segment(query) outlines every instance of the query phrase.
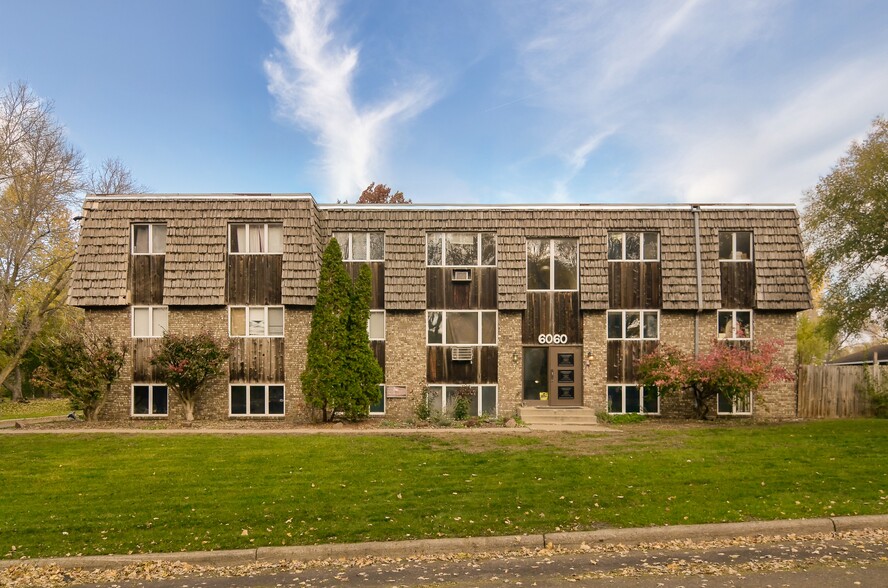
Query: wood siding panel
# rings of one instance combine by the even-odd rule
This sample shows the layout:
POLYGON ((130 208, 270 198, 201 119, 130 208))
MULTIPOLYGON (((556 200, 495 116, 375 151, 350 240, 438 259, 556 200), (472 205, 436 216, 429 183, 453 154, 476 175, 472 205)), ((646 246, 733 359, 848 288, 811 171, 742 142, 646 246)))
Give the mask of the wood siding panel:
POLYGON ((637 379, 637 361, 645 354, 654 351, 658 345, 658 341, 645 341, 635 340, 631 341, 619 340, 609 340, 607 344, 607 381, 618 383, 635 383, 637 379))
POLYGON ((474 347, 474 358, 471 362, 465 361, 451 361, 449 348, 442 346, 427 346, 427 383, 468 384, 479 383, 479 347, 474 347))
POLYGON ((150 360, 159 348, 160 339, 146 338, 138 338, 132 340, 132 381, 136 383, 159 383, 163 382, 158 369, 150 364, 150 360))
POLYGON ((492 310, 497 309, 497 271, 495 267, 472 267, 472 281, 461 282, 452 280, 453 267, 431 267, 426 269, 426 309, 475 310, 481 309, 492 310))
POLYGON ((498 284, 497 267, 482 267, 476 271, 480 278, 479 287, 479 307, 484 310, 494 310, 498 308, 497 303, 498 284))
POLYGON ((755 308, 755 294, 756 290, 754 262, 720 262, 720 277, 721 307, 738 309, 755 308))
POLYGON ((480 352, 480 366, 479 383, 497 383, 498 379, 498 348, 490 346, 483 346, 479 348, 480 352))
POLYGON ((552 306, 553 304, 551 333, 556 334, 563 334, 567 336, 567 340, 565 344, 571 345, 580 344, 582 341, 582 335, 580 315, 580 307, 579 292, 554 292, 552 295, 552 306))
POLYGON ((229 378, 231 382, 285 382, 284 363, 284 338, 237 338, 231 340, 229 363, 229 378))
POLYGON ((526 344, 538 344, 538 338, 540 334, 549 333, 552 326, 551 298, 549 292, 528 292, 526 309, 524 312, 522 324, 522 341, 526 344))
POLYGON ((378 363, 385 373, 385 341, 374 340, 370 342, 371 348, 378 363))
POLYGON ((660 262, 608 262, 608 300, 609 308, 616 309, 662 308, 662 274, 660 262))
POLYGON ((385 307, 385 266, 384 262, 345 262, 344 265, 347 272, 353 281, 357 279, 360 269, 365 265, 369 266, 371 271, 371 293, 370 310, 383 310, 385 307))
POLYGON ((130 286, 132 305, 163 305, 163 291, 165 259, 165 255, 130 255, 130 286))
POLYGON ((444 284, 444 268, 440 267, 430 267, 426 269, 426 305, 427 309, 445 309, 444 284))
POLYGON ((229 255, 227 259, 226 284, 226 300, 229 304, 242 305, 281 305, 281 299, 282 255, 229 255))

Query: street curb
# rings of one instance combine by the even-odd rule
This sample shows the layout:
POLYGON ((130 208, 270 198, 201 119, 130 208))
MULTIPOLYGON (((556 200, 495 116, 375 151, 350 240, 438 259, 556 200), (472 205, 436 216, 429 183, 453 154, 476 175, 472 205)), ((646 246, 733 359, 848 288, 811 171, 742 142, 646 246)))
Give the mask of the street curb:
POLYGON ((869 529, 888 529, 888 515, 864 515, 826 518, 703 524, 600 530, 527 535, 434 539, 276 547, 262 547, 250 549, 146 554, 0 560, 0 570, 16 565, 41 566, 55 565, 63 569, 112 569, 143 562, 180 562, 189 564, 220 567, 250 564, 258 562, 305 561, 379 556, 392 558, 459 553, 479 553, 550 547, 575 547, 585 544, 590 546, 607 544, 628 546, 677 540, 708 540, 743 537, 824 534, 869 529))

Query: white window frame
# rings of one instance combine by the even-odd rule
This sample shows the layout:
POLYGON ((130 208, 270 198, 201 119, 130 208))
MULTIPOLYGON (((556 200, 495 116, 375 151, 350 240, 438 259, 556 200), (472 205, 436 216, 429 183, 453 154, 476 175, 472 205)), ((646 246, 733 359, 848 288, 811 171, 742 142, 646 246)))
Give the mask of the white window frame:
POLYGON ((228 332, 230 338, 283 338, 285 334, 286 316, 286 311, 283 305, 230 305, 228 308, 228 332), (250 309, 260 308, 264 309, 263 319, 264 325, 264 334, 260 335, 250 335, 249 320, 250 309), (244 335, 236 335, 232 334, 231 310, 236 308, 240 308, 245 309, 245 316, 244 335), (282 329, 280 335, 270 335, 269 331, 268 310, 272 308, 278 309, 282 309, 282 329))
POLYGON ((561 237, 557 238, 527 238, 525 244, 525 257, 526 291, 533 292, 572 292, 579 291, 580 282, 579 271, 579 239, 570 237, 561 237), (554 242, 563 240, 576 242, 576 288, 570 289, 558 289, 554 288, 555 282, 555 251, 554 242), (532 241, 546 241, 549 240, 549 277, 550 287, 545 289, 531 289, 529 286, 529 261, 527 247, 527 242, 532 241))
POLYGON ((614 341, 618 340, 633 341, 656 341, 660 339, 660 311, 657 309, 623 309, 619 310, 608 310, 605 319, 605 328, 607 340, 614 341), (626 330, 627 326, 626 313, 639 313, 640 322, 639 327, 639 337, 626 337, 626 330), (657 318, 657 337, 653 338, 644 336, 645 314, 655 314, 657 318), (621 337, 611 337, 609 331, 609 316, 612 314, 621 314, 621 337))
POLYGON ((750 230, 725 230, 723 231, 719 231, 718 241, 717 245, 719 250, 719 262, 753 262, 755 257, 754 232, 750 230), (750 237, 750 254, 748 259, 738 258, 737 243, 737 233, 748 233, 750 237), (722 258, 720 251, 720 242, 722 233, 727 233, 731 234, 731 243, 732 248, 731 253, 731 258, 722 258))
POLYGON ((271 221, 255 222, 230 222, 228 225, 228 233, 226 237, 228 241, 228 251, 229 255, 281 255, 283 252, 283 223, 271 221), (267 251, 264 252, 260 251, 257 252, 249 251, 250 243, 250 226, 263 226, 264 241, 266 245, 270 244, 268 233, 269 225, 281 226, 282 236, 281 245, 282 251, 273 252, 267 251), (232 227, 240 225, 245 226, 246 242, 247 251, 232 251, 232 244, 231 235, 232 227))
POLYGON ((608 262, 630 262, 634 263, 649 262, 659 262, 661 259, 661 236, 659 231, 612 231, 608 233, 606 254, 608 262), (626 259, 626 248, 625 243, 627 234, 639 234, 639 239, 640 255, 639 259, 626 259), (653 233, 657 235, 657 256, 653 259, 644 259, 644 253, 645 233, 653 233), (621 243, 621 258, 612 260, 609 256, 609 247, 612 235, 619 235, 621 243))
POLYGON ((425 325, 426 341, 426 346, 467 347, 481 346, 488 347, 492 347, 498 345, 498 321, 499 319, 497 310, 479 310, 469 309, 463 310, 451 309, 447 310, 441 309, 426 310, 426 321, 425 325), (447 313, 477 313, 478 317, 477 321, 478 329, 478 343, 450 343, 446 342, 447 334, 447 313), (442 320, 442 343, 430 343, 428 339, 429 332, 428 325, 429 313, 440 313, 443 315, 442 320), (492 343, 483 343, 482 330, 482 313, 491 313, 495 314, 495 341, 492 343))
POLYGON ((287 414, 286 384, 282 382, 235 382, 229 384, 228 415, 231 418, 284 418, 287 414), (262 385, 265 389, 265 413, 250 413, 250 387, 262 385), (269 386, 280 386, 283 390, 283 412, 280 414, 269 414, 269 386), (243 414, 237 413, 232 413, 232 388, 236 386, 242 386, 246 388, 246 408, 247 412, 243 414))
MULTIPOLYGON (((444 383, 434 383, 428 385, 427 389, 439 388, 441 397, 442 409, 442 413, 446 413, 448 409, 447 404, 446 387, 470 387, 476 389, 476 397, 478 404, 476 408, 478 413, 479 417, 483 416, 481 412, 482 400, 481 387, 492 387, 496 390, 495 401, 495 409, 493 414, 488 416, 498 418, 499 400, 499 389, 498 384, 494 383, 466 384, 444 383)), ((429 399, 426 395, 426 402, 428 403, 429 399)))
POLYGON ((721 342, 724 341, 744 341, 751 342, 753 339, 754 325, 754 311, 751 309, 718 309, 716 312, 716 339, 721 342), (736 334, 738 322, 736 317, 738 312, 748 312, 750 317, 749 324, 749 332, 747 337, 737 337, 736 334), (731 312, 732 333, 730 337, 723 337, 719 331, 720 315, 731 312))
MULTIPOLYGON (((369 416, 384 416, 386 413, 387 404, 386 393, 386 388, 385 384, 380 384, 379 387, 381 389, 383 409, 382 412, 369 410, 369 416)), ((371 407, 372 410, 372 404, 371 407)))
MULTIPOLYGON (((343 250, 343 261, 350 262, 384 262, 385 254, 385 233, 382 231, 358 232, 336 231, 332 231, 332 237, 343 236, 348 236, 347 248, 348 256, 345 255, 346 250, 343 250), (371 249, 370 244, 370 234, 378 234, 382 235, 383 243, 383 257, 378 259, 370 256, 371 249), (354 249, 353 244, 355 237, 362 237, 365 241, 367 254, 367 258, 358 259, 353 256, 354 249)), ((343 243, 339 242, 341 248, 343 243)))
POLYGON ((367 326, 369 341, 386 341, 386 310, 372 309, 370 311, 371 318, 373 314, 381 314, 383 321, 383 333, 381 338, 377 337, 374 338, 371 334, 370 327, 371 321, 369 317, 367 326))
POLYGON ((162 338, 165 333, 169 332, 169 307, 164 305, 133 305, 131 308, 131 337, 134 338, 144 339, 151 338, 162 338), (138 309, 148 309, 148 317, 149 335, 136 335, 135 330, 135 311, 138 309), (167 312, 167 327, 161 334, 156 334, 153 332, 154 326, 154 313, 156 309, 165 309, 167 312))
POLYGON ((744 407, 740 399, 733 399, 731 403, 733 409, 729 412, 720 410, 721 393, 717 393, 716 404, 717 415, 751 416, 753 413, 753 402, 754 398, 752 392, 750 392, 744 407))
POLYGON ((469 231, 449 231, 445 232, 437 231, 426 232, 425 249, 425 258, 427 267, 497 267, 497 262, 499 257, 497 233, 489 231, 481 231, 477 232, 469 231), (457 235, 474 235, 475 239, 477 256, 474 264, 468 264, 450 265, 446 263, 447 259, 447 235, 457 235), (442 240, 441 255, 441 264, 429 264, 428 248, 429 238, 433 235, 440 235, 442 240), (493 236, 494 248, 494 259, 492 264, 482 264, 483 253, 482 246, 482 235, 484 234, 493 236))
POLYGON ((131 255, 165 255, 166 246, 163 252, 154 252, 154 237, 155 227, 160 226, 164 226, 167 230, 167 239, 168 237, 168 227, 167 223, 161 223, 139 222, 131 224, 131 255), (137 227, 148 226, 148 252, 136 252, 135 247, 135 228, 137 227))
POLYGON ((644 387, 636 383, 607 383, 605 389, 606 395, 605 399, 607 407, 608 414, 635 414, 660 415, 660 396, 657 392, 657 412, 649 412, 644 409, 644 387), (636 413, 626 413, 626 388, 631 386, 638 388, 639 398, 639 404, 640 410, 636 413), (621 387, 621 412, 612 412, 610 408, 610 387, 621 387))
POLYGON ((152 383, 134 382, 131 386, 131 401, 130 405, 131 410, 130 415, 134 418, 156 418, 169 416, 169 406, 170 396, 168 384, 163 383, 152 383), (149 388, 148 407, 149 412, 146 414, 135 413, 135 386, 146 386, 149 388), (167 413, 157 413, 153 412, 153 406, 154 388, 163 386, 167 389, 167 413))

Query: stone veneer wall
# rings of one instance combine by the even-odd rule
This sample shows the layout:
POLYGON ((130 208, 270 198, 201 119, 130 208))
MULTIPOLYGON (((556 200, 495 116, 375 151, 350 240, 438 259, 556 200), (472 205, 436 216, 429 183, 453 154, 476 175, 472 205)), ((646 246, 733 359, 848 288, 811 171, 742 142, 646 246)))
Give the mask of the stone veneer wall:
MULTIPOLYGON (((385 417, 373 417, 402 421, 412 419, 426 384, 425 313, 412 311, 386 311, 386 385, 406 387, 407 398, 387 398, 385 417)), ((246 421, 282 421, 292 424, 306 423, 317 418, 306 406, 301 392, 300 375, 305 368, 307 339, 310 330, 311 310, 306 308, 287 307, 285 322, 285 417, 238 417, 246 421)), ((87 324, 101 333, 109 333, 129 350, 119 379, 113 384, 111 393, 100 415, 101 420, 149 420, 144 417, 131 417, 132 355, 129 307, 86 309, 87 324)), ((513 415, 522 401, 523 377, 522 371, 521 312, 501 311, 499 315, 498 353, 498 414, 504 418, 513 415)), ((583 398, 585 406, 597 411, 606 411, 607 347, 604 311, 583 312, 583 398)), ((775 339, 784 342, 779 355, 781 364, 792 373, 796 373, 796 313, 755 311, 753 325, 755 341, 775 339)), ((227 315, 225 307, 170 307, 169 323, 171 332, 193 334, 208 330, 222 341, 227 340, 227 315)), ((796 414, 796 382, 779 382, 760 392, 753 410, 753 418, 766 420, 794 418, 796 414)), ((694 312, 661 311, 660 342, 692 351, 694 338, 694 312)), ((212 383, 195 408, 195 420, 232 420, 228 415, 228 378, 223 376, 212 383)), ((667 417, 692 417, 692 402, 682 393, 661 399, 661 415, 667 417)), ((714 343, 716 332, 716 313, 709 311, 700 314, 700 351, 706 351, 714 343)), ((184 415, 178 399, 170 394, 168 421, 184 421, 184 415)))

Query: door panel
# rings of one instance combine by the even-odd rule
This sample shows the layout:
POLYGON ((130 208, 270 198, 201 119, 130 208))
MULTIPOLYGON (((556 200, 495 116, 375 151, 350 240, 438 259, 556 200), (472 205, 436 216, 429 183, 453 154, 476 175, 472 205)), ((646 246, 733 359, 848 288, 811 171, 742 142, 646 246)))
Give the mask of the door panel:
POLYGON ((549 395, 549 406, 582 406, 582 348, 576 347, 549 347, 549 363, 551 367, 549 377, 549 389, 555 393, 549 395))

